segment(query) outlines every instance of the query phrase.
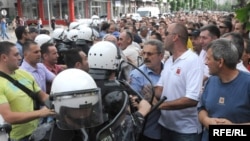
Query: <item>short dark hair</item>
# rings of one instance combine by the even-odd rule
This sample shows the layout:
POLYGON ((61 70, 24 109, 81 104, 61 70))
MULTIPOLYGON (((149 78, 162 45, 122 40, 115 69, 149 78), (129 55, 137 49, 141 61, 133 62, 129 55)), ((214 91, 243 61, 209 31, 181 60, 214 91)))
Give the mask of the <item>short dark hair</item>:
POLYGON ((74 49, 69 49, 69 50, 65 52, 64 60, 67 67, 68 68, 74 68, 76 63, 78 62, 82 62, 82 59, 79 53, 81 51, 83 51, 79 48, 72 48, 74 49))
POLYGON ((30 33, 38 33, 38 30, 34 27, 30 27, 29 30, 30 33))
POLYGON ((244 39, 245 45, 246 43, 246 48, 245 49, 246 53, 250 53, 250 40, 248 39, 244 39))
POLYGON ((125 18, 121 19, 121 21, 124 21, 122 22, 127 23, 127 21, 125 18))
MULTIPOLYGON (((41 48, 41 55, 42 55, 49 52, 49 48, 50 46, 54 46, 54 44, 52 43, 46 43, 42 44, 40 48, 41 48)), ((43 59, 43 56, 42 57, 43 59)))
POLYGON ((7 41, 1 41, 0 44, 0 55, 3 54, 9 54, 11 47, 15 47, 15 44, 11 42, 7 41))
POLYGON ((130 38, 131 40, 130 44, 131 43, 132 43, 134 39, 133 35, 130 31, 126 30, 126 38, 130 38))
POLYGON ((151 31, 151 36, 155 35, 158 40, 161 41, 162 41, 162 37, 161 34, 155 31, 153 31, 152 33, 151 31))
POLYGON ((232 43, 235 45, 238 51, 239 55, 239 60, 240 60, 243 54, 244 50, 244 40, 242 36, 240 36, 242 35, 236 32, 230 32, 225 34, 221 37, 224 38, 229 37, 230 35, 232 43))
POLYGON ((23 47, 23 53, 29 50, 30 46, 33 45, 38 45, 35 41, 31 40, 27 40, 29 41, 24 42, 23 47))
POLYGON ((229 32, 233 31, 232 30, 232 26, 233 28, 232 22, 227 20, 225 20, 221 22, 229 29, 229 32))
POLYGON ((101 28, 100 30, 103 31, 107 31, 105 30, 109 29, 110 25, 108 22, 104 21, 103 23, 102 21, 101 28))
POLYGON ((50 31, 46 29, 42 29, 41 31, 40 29, 40 34, 45 34, 50 35, 50 31))
POLYGON ((219 28, 215 25, 211 24, 207 25, 206 25, 200 28, 200 30, 201 32, 207 30, 208 30, 211 36, 216 36, 218 39, 220 36, 220 32, 219 28))
POLYGON ((17 40, 21 40, 22 38, 22 33, 23 35, 26 31, 27 32, 28 27, 24 26, 19 26, 15 29, 15 33, 17 40))

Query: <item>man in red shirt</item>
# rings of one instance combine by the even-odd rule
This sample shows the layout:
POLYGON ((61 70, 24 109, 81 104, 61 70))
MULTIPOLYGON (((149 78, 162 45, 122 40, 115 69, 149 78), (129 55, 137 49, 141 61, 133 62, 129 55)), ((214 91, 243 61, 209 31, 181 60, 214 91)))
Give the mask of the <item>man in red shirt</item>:
MULTIPOLYGON (((47 69, 56 75, 60 72, 66 68, 66 66, 64 65, 58 65, 57 62, 59 56, 58 55, 57 49, 53 43, 46 43, 42 45, 41 46, 41 52, 42 58, 42 62, 46 67, 47 69)), ((47 93, 50 93, 51 83, 46 83, 47 91, 47 93)))

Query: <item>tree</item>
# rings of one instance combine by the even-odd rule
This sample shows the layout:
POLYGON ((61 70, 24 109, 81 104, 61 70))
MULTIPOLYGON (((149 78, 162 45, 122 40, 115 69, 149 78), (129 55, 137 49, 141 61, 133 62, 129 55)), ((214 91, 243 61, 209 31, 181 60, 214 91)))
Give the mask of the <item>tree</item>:
POLYGON ((242 2, 247 5, 243 6, 241 5, 242 3, 239 3, 239 4, 241 8, 235 10, 236 16, 237 19, 242 23, 246 23, 246 28, 250 30, 250 4, 249 0, 248 2, 244 0, 237 0, 241 2, 243 1, 245 2, 242 2))

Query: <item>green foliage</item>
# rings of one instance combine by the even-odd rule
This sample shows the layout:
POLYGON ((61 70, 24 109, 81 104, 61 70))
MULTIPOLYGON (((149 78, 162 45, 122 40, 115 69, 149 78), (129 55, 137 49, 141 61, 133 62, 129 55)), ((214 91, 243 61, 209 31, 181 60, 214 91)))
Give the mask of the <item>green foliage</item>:
POLYGON ((250 24, 249 20, 250 12, 250 4, 249 2, 246 6, 236 10, 235 12, 236 14, 236 18, 242 23, 246 23, 246 28, 249 29, 250 29, 250 24))

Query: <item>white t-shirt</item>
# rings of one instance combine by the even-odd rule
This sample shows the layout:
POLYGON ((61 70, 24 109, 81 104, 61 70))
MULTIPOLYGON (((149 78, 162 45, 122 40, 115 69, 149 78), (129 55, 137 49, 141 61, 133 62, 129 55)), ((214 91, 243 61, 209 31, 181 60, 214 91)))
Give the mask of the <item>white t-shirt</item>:
POLYGON ((125 50, 123 50, 124 55, 126 56, 129 61, 131 61, 132 64, 136 66, 138 66, 138 63, 139 51, 137 47, 133 46, 133 44, 129 45, 125 50))
POLYGON ((203 49, 202 49, 199 55, 199 60, 200 58, 203 63, 204 71, 204 76, 209 77, 210 77, 209 72, 208 66, 204 63, 206 63, 206 54, 207 54, 205 50, 203 49))
MULTIPOLYGON (((156 85, 163 87, 162 95, 167 97, 167 101, 172 101, 184 97, 198 101, 200 97, 200 91, 202 87, 203 74, 203 70, 202 63, 197 54, 190 50, 188 50, 173 62, 173 58, 172 56, 165 62, 163 71, 162 71, 160 79, 156 85)), ((198 114, 197 107, 192 107, 178 110, 161 110, 161 116, 159 119, 159 123, 164 127, 170 130, 175 131, 179 133, 200 133, 202 130, 201 125, 198 119, 198 114)))
POLYGON ((245 72, 249 72, 249 70, 243 65, 243 61, 240 61, 237 65, 236 67, 237 69, 245 72))

